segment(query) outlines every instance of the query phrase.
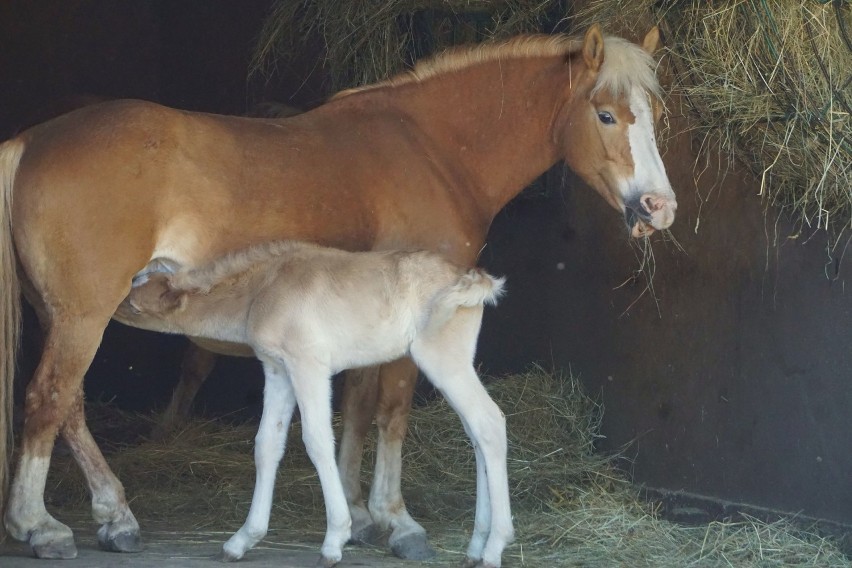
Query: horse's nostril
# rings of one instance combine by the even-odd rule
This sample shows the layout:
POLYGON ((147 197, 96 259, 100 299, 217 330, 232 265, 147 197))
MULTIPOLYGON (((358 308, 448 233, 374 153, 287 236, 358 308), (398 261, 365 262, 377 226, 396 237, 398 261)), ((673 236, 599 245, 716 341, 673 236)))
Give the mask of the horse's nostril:
POLYGON ((646 212, 651 213, 660 209, 662 206, 659 200, 650 195, 646 195, 641 199, 641 203, 646 212))

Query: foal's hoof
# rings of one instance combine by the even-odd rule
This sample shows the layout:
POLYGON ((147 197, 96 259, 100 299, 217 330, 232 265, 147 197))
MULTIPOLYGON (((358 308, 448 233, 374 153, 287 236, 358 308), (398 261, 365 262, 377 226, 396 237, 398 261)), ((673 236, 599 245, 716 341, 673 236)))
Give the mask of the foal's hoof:
POLYGON ((371 523, 352 532, 349 543, 360 545, 371 545, 376 546, 382 543, 384 532, 377 523, 371 523))
POLYGON ((402 559, 422 561, 432 559, 436 554, 436 552, 429 542, 425 533, 412 533, 390 542, 391 549, 394 555, 402 559))
POLYGON ((223 562, 235 562, 241 559, 243 555, 238 555, 229 553, 224 549, 217 558, 223 562))
POLYGON ((72 537, 68 538, 48 539, 41 541, 38 537, 34 536, 29 543, 35 557, 42 559, 73 559, 77 557, 77 550, 72 537))
POLYGON ((136 532, 125 531, 114 534, 103 536, 99 531, 98 540, 99 547, 103 550, 111 552, 133 553, 142 551, 143 547, 140 534, 136 532))
POLYGON ((335 566, 339 563, 340 559, 341 558, 335 559, 327 557, 321 555, 319 559, 317 560, 316 565, 319 568, 331 568, 335 566))
POLYGON ((462 568, 499 568, 490 562, 486 562, 480 559, 476 559, 466 556, 459 566, 462 568))

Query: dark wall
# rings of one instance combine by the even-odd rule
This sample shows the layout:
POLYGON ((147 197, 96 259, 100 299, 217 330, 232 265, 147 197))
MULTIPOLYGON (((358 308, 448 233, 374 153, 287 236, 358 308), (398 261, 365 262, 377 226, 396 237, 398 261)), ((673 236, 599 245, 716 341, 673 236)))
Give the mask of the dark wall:
MULTIPOLYGON (((717 164, 710 164, 696 184, 689 136, 678 135, 665 158, 681 204, 673 234, 684 249, 656 241, 653 292, 644 291, 644 280, 629 280, 640 263, 618 216, 570 175, 565 189, 515 201, 496 220, 482 261, 495 272, 508 275, 509 295, 499 308, 488 312, 479 355, 486 369, 496 374, 527 368, 533 360, 547 367, 571 368, 605 404, 603 449, 618 449, 627 444, 637 482, 852 523, 852 488, 846 479, 852 468, 851 388, 847 386, 849 301, 844 289, 851 268, 825 252, 823 235, 791 239, 788 224, 765 217, 753 179, 735 171, 718 188, 717 164)), ((321 77, 312 74, 317 56, 301 58, 304 65, 267 85, 245 84, 248 55, 269 0, 161 1, 7 0, 0 10, 0 133, 6 136, 79 95, 146 98, 193 110, 240 113, 253 101, 273 98, 309 107, 321 98, 321 77)), ((115 326, 111 326, 87 379, 87 393, 139 409, 164 402, 177 375, 183 340, 115 326)), ((256 404, 260 379, 255 366, 228 361, 203 391, 201 403, 216 412, 228 410, 222 399, 239 406, 256 404)), ((37 342, 30 317, 26 348, 28 367, 33 365, 37 342)), ((685 123, 674 119, 671 132, 683 132, 685 123)))
MULTIPOLYGON (((750 175, 733 170, 719 186, 718 164, 710 163, 696 183, 695 160, 688 134, 673 137, 664 158, 679 199, 678 217, 672 233, 683 249, 655 238, 653 292, 646 290, 644 279, 630 281, 642 255, 629 244, 622 224, 595 193, 575 180, 543 200, 513 203, 495 223, 485 256, 494 271, 508 275, 508 297, 489 315, 480 343, 480 355, 488 369, 501 372, 523 369, 531 359, 547 367, 572 368, 593 393, 600 393, 604 404, 603 449, 624 451, 636 480, 649 486, 687 492, 848 523, 852 522, 852 487, 847 480, 852 469, 852 384, 849 380, 852 300, 844 285, 852 276, 852 263, 826 251, 826 235, 820 232, 793 237, 795 231, 771 209, 766 214, 757 195, 759 186, 750 175)), ((682 132, 686 123, 674 118, 671 131, 682 132)))

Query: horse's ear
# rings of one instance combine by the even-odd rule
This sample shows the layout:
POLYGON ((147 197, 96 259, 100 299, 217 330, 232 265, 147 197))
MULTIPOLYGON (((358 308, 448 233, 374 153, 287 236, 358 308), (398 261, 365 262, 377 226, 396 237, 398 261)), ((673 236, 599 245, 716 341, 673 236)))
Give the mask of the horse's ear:
POLYGON ((654 26, 646 35, 643 41, 642 46, 643 50, 652 56, 661 47, 660 36, 660 32, 658 26, 654 26))
POLYGON ((593 24, 585 34, 583 45, 583 55, 586 66, 592 71, 598 72, 604 60, 604 42, 601 30, 598 24, 593 24))

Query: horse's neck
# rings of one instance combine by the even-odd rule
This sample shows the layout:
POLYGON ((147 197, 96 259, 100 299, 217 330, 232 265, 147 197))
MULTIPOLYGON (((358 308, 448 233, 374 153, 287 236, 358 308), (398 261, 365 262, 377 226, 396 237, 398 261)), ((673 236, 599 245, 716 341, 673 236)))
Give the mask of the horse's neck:
POLYGON ((475 192, 484 212, 491 217, 531 182, 560 159, 552 132, 553 121, 559 108, 568 95, 568 75, 558 57, 538 58, 526 57, 487 62, 395 88, 400 98, 398 105, 436 145, 444 150, 441 157, 461 164, 472 184, 466 190, 475 192))

